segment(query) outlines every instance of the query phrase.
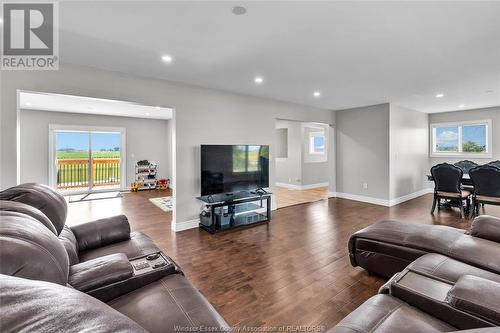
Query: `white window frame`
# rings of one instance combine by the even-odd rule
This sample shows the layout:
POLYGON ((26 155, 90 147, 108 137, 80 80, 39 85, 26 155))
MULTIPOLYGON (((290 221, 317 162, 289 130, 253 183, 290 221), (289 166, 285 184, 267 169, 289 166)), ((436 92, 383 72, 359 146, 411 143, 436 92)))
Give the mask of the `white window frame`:
MULTIPOLYGON (((56 150, 55 137, 57 131, 88 132, 116 132, 121 134, 120 160, 121 176, 120 183, 120 190, 127 190, 127 171, 126 164, 127 166, 126 157, 126 128, 120 127, 112 127, 77 125, 49 124, 49 165, 48 169, 49 173, 49 186, 55 189, 57 186, 57 168, 55 163, 57 154, 56 150)), ((98 192, 115 191, 118 189, 107 189, 94 189, 91 191, 86 190, 66 191, 65 194, 93 193, 98 192)))
POLYGON ((326 141, 326 135, 325 131, 312 131, 314 132, 309 132, 309 154, 314 155, 325 155, 326 153, 327 146, 326 141), (315 151, 314 142, 314 138, 318 136, 322 136, 324 141, 324 148, 322 152, 315 151))
POLYGON ((486 120, 462 121, 456 122, 434 123, 430 123, 430 157, 452 157, 475 158, 492 158, 492 122, 490 118, 486 120), (462 127, 471 125, 486 125, 486 152, 479 153, 469 152, 462 152, 462 127), (458 127, 458 152, 438 152, 435 150, 436 136, 436 129, 441 127, 458 127))

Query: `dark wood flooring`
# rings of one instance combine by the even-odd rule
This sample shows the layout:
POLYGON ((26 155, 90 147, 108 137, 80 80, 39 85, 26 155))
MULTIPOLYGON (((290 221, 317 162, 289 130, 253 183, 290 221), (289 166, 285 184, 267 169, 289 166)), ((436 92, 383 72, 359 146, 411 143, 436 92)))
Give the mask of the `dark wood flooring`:
MULTIPOLYGON (((69 219, 72 224, 120 213, 128 215, 132 228, 146 233, 169 255, 181 265, 186 275, 231 325, 264 326, 291 325, 323 325, 328 329, 376 292, 385 280, 367 274, 363 269, 351 267, 347 254, 347 240, 352 233, 381 219, 395 219, 408 222, 447 225, 462 228, 469 228, 471 221, 467 219, 461 220, 457 209, 437 211, 434 216, 429 213, 432 200, 431 195, 420 197, 391 208, 342 199, 331 199, 279 209, 274 211, 272 223, 212 235, 196 228, 177 233, 171 232, 170 226, 171 214, 164 212, 150 203, 147 198, 169 195, 165 192, 154 191, 124 194, 121 199, 110 199, 70 204, 69 219)), ((500 207, 487 206, 485 213, 500 217, 500 207)))

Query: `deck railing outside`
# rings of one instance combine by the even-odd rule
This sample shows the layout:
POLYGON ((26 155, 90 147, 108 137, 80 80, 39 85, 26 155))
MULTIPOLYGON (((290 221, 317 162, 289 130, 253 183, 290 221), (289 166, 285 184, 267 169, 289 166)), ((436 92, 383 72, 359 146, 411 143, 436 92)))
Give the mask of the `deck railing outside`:
POLYGON ((99 158, 97 159, 91 159, 91 163, 89 163, 89 159, 63 159, 57 160, 57 188, 60 189, 83 188, 89 187, 89 165, 92 165, 91 171, 92 187, 99 186, 113 186, 120 185, 120 158, 99 158))

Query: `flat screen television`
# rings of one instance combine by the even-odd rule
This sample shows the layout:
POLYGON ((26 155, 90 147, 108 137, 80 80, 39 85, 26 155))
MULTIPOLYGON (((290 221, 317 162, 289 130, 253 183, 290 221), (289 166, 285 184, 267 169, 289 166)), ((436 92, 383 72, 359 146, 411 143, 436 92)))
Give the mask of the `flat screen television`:
POLYGON ((201 196, 207 195, 225 193, 232 193, 242 191, 249 191, 269 187, 269 145, 201 145, 201 196))

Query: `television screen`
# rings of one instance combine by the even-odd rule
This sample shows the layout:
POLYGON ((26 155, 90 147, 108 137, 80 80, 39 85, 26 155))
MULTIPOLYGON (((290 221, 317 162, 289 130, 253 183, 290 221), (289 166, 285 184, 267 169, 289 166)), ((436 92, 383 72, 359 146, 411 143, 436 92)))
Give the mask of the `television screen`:
POLYGON ((207 195, 242 191, 268 187, 269 185, 269 146, 265 145, 201 145, 201 195, 207 195))

